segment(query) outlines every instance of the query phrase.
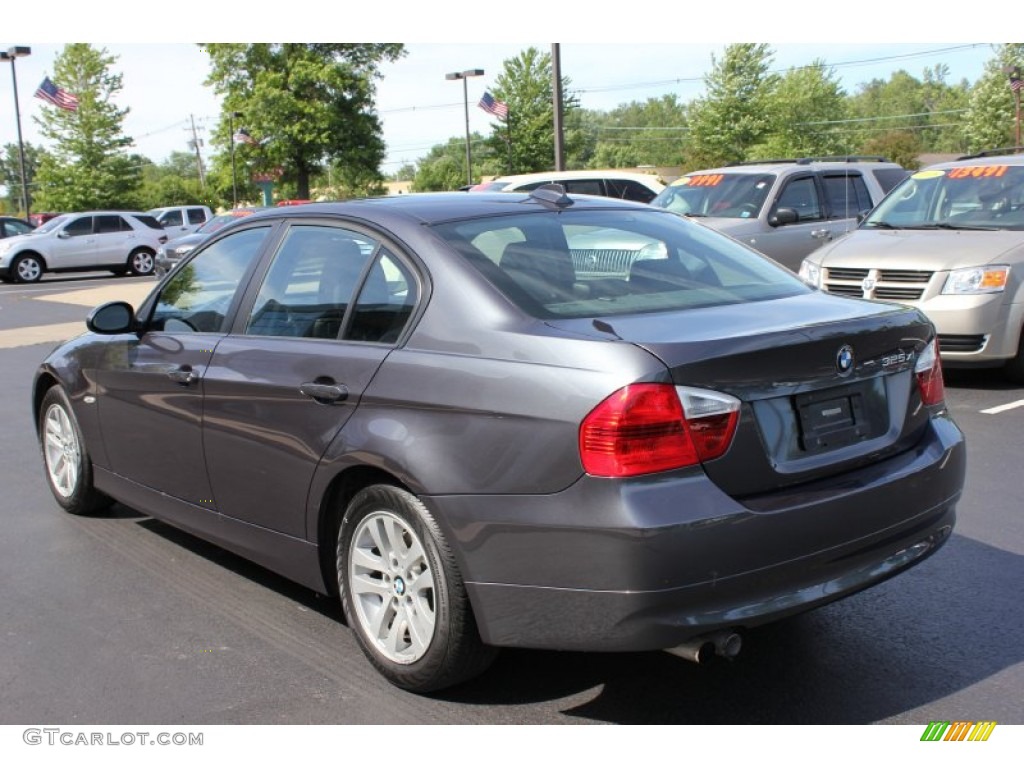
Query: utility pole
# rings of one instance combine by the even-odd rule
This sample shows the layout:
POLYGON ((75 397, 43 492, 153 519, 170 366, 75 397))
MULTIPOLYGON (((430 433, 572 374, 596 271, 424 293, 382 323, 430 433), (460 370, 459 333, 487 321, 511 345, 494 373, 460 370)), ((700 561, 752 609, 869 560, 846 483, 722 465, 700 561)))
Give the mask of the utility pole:
POLYGON ((198 174, 201 188, 205 190, 205 178, 204 171, 200 149, 201 144, 201 140, 198 139, 194 116, 190 114, 192 140, 188 143, 195 149, 197 161, 198 174))
POLYGON ((552 89, 554 124, 554 149, 555 171, 565 171, 564 131, 563 120, 564 116, 562 84, 560 61, 560 44, 552 44, 552 89))

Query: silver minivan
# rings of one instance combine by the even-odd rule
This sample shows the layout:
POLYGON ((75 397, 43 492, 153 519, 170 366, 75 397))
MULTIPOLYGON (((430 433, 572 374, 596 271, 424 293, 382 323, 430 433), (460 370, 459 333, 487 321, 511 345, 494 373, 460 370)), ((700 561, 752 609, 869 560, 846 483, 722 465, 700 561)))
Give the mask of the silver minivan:
POLYGON ((804 257, 816 249, 854 229, 859 218, 872 209, 908 172, 897 164, 880 157, 851 156, 839 158, 810 158, 762 161, 738 164, 686 174, 664 189, 650 204, 689 216, 760 251, 795 272, 804 257))
POLYGON ((1010 379, 1024 384, 1024 279, 1024 156, 1002 148, 931 166, 913 174, 894 190, 851 235, 810 255, 799 272, 808 283, 831 293, 913 305, 924 311, 937 328, 942 360, 946 366, 1001 367, 1010 379))

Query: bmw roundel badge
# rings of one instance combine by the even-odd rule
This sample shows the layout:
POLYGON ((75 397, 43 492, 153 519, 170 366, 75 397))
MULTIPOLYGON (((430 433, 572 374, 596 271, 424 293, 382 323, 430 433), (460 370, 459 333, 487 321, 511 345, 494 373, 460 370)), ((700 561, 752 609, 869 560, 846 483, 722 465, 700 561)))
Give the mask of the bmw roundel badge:
POLYGON ((852 372, 854 365, 854 355, 853 348, 849 345, 843 345, 838 351, 836 357, 836 368, 840 376, 844 376, 848 375, 852 372))

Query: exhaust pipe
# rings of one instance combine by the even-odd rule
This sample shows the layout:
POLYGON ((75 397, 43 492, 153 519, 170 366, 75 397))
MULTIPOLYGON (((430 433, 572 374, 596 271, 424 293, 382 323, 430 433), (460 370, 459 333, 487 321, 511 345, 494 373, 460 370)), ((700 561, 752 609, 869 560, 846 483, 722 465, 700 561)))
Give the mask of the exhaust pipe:
POLYGON ((672 648, 664 649, 669 653, 699 664, 704 663, 709 660, 712 655, 717 655, 731 660, 739 654, 742 646, 742 639, 737 633, 730 631, 721 631, 695 637, 684 643, 672 648))

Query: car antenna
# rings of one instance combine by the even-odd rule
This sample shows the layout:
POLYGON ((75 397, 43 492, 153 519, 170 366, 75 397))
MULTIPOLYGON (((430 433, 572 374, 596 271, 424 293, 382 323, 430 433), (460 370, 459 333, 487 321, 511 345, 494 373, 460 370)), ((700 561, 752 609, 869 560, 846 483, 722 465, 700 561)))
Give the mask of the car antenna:
POLYGON ((541 186, 531 191, 529 195, 529 199, 538 201, 546 207, 558 210, 561 210, 574 204, 574 201, 567 195, 563 186, 555 183, 549 183, 541 186))

